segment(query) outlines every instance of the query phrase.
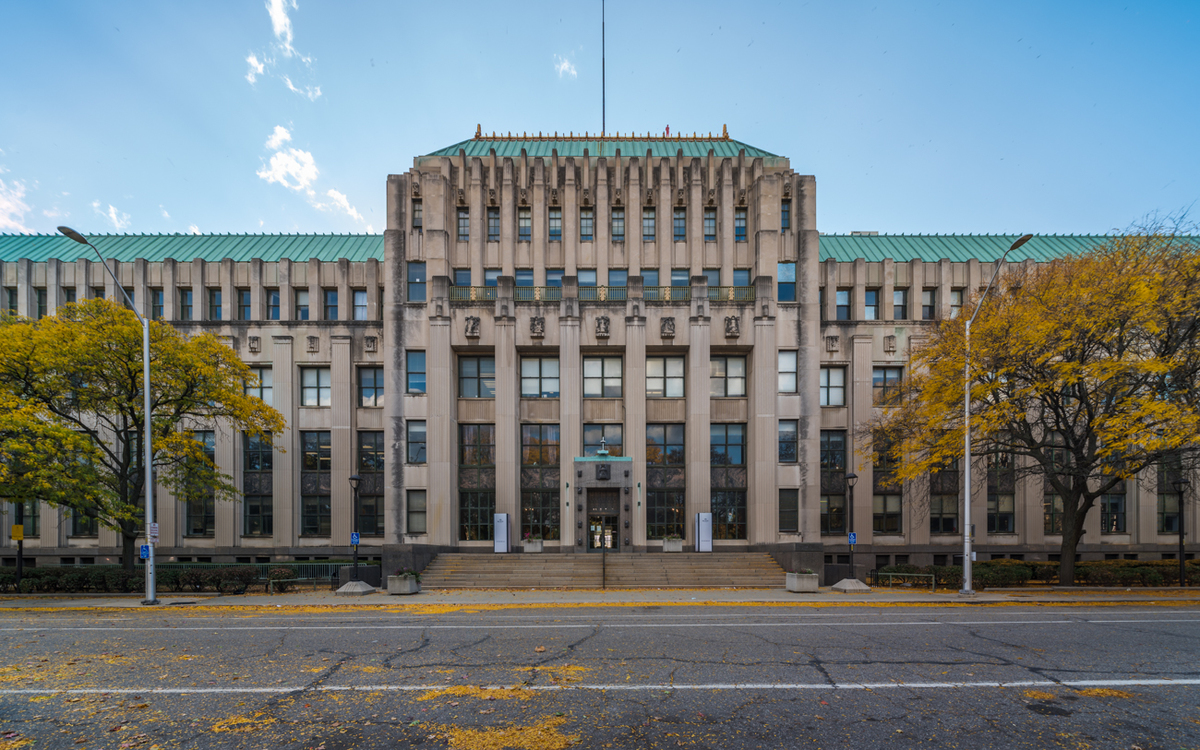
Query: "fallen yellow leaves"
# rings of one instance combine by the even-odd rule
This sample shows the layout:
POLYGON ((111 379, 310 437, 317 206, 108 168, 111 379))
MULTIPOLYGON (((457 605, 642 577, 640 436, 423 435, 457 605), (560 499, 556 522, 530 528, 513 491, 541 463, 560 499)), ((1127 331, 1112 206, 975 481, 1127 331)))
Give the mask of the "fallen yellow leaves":
POLYGON ((1030 689, 1023 692, 1023 697, 1032 700, 1053 700, 1057 697, 1054 694, 1043 691, 1035 690, 1030 689))
POLYGON ((276 722, 275 718, 269 717, 259 711, 247 716, 234 716, 212 725, 212 731, 221 732, 242 733, 256 731, 276 722))
POLYGON ((558 728, 567 721, 565 717, 548 717, 538 722, 527 726, 512 725, 503 727, 476 729, 451 726, 436 726, 431 728, 448 737, 451 748, 468 748, 475 750, 565 750, 579 742, 579 736, 562 734, 558 728))
MULTIPOLYGON (((541 665, 530 668, 537 674, 544 675, 552 682, 558 684, 564 684, 582 681, 584 673, 592 671, 591 668, 574 665, 565 664, 563 665, 541 665)), ((514 671, 527 671, 523 668, 514 671)))
POLYGON ((1110 688, 1087 688, 1076 691, 1080 695, 1090 697, 1132 698, 1135 694, 1124 691, 1110 688))
POLYGON ((18 736, 10 739, 6 739, 0 738, 0 750, 14 750, 31 745, 35 741, 31 738, 18 736))
POLYGON ((421 694, 416 700, 423 701, 446 697, 472 697, 483 700, 530 699, 536 695, 536 691, 525 689, 515 685, 508 688, 489 688, 461 685, 438 690, 432 690, 421 694))

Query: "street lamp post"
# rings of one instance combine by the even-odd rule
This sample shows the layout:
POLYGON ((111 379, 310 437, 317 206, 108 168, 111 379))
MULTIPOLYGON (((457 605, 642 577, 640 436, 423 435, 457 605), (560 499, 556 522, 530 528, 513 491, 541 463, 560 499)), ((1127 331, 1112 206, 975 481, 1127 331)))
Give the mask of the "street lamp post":
POLYGON ((135 313, 143 328, 143 373, 145 450, 144 469, 146 536, 148 551, 145 574, 145 598, 142 603, 146 605, 155 605, 159 603, 156 597, 155 544, 150 533, 154 520, 152 463, 153 465, 150 376, 150 321, 138 311, 134 303, 98 249, 93 245, 80 233, 66 226, 58 226, 58 231, 68 238, 92 248, 131 310, 135 313))
POLYGON ((353 475, 349 477, 349 483, 352 489, 353 497, 353 530, 355 537, 355 542, 353 545, 353 563, 351 577, 351 582, 356 582, 360 580, 359 575, 359 562, 358 545, 357 541, 359 532, 359 502, 358 487, 360 480, 359 475, 353 475))
POLYGON ((963 588, 959 591, 960 595, 974 595, 972 568, 971 479, 971 445, 970 422, 971 386, 969 351, 970 341, 970 329, 995 281, 1009 253, 1023 245, 1032 238, 1033 234, 1025 234, 1016 240, 997 262, 995 269, 987 286, 977 302, 973 314, 967 319, 965 327, 964 376, 964 459, 963 520, 963 588))
POLYGON ((856 540, 854 521, 854 494, 853 489, 858 479, 857 473, 850 473, 845 475, 845 482, 848 492, 848 526, 850 534, 855 536, 849 536, 850 541, 849 546, 849 562, 851 570, 851 578, 857 580, 856 569, 854 565, 854 549, 856 540))
POLYGON ((1182 477, 1175 483, 1178 495, 1178 550, 1179 572, 1179 584, 1181 588, 1186 586, 1185 534, 1185 527, 1184 523, 1185 517, 1184 509, 1185 505, 1185 492, 1190 482, 1187 478, 1182 477))

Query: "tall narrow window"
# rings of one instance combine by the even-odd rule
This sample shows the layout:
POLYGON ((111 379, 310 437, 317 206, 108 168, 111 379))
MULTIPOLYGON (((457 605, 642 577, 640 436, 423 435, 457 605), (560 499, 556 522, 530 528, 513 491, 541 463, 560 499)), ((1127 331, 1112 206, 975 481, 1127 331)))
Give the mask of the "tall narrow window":
POLYGON ((531 231, 532 227, 531 210, 529 207, 520 207, 518 210, 518 240, 525 242, 531 241, 531 231))
POLYGON ((1126 534, 1126 496, 1124 483, 1120 483, 1112 492, 1101 495, 1101 534, 1126 534))
POLYGON ((588 398, 622 398, 622 359, 618 357, 585 357, 583 361, 583 397, 588 398))
POLYGON ((352 319, 362 321, 368 319, 368 298, 367 291, 362 289, 352 291, 352 319))
POLYGON ((583 457, 592 457, 597 456, 602 446, 607 451, 609 455, 617 457, 623 456, 623 429, 621 424, 584 424, 583 429, 583 457))
POLYGON ((335 289, 322 289, 323 301, 323 313, 322 320, 331 321, 338 320, 338 291, 335 289))
POLYGON ((820 372, 820 406, 845 406, 845 367, 821 367, 820 372))
POLYGON ((412 200, 412 228, 419 232, 422 231, 423 225, 422 200, 418 199, 412 200))
POLYGON ((656 222, 655 209, 652 207, 643 208, 642 217, 642 221, 643 241, 654 241, 656 232, 656 222))
POLYGON ((726 397, 746 397, 746 357, 710 357, 710 396, 715 398, 726 397))
POLYGON ((989 534, 1015 534, 1015 457, 1010 453, 998 450, 989 453, 987 470, 988 510, 987 530, 989 534))
POLYGON ((267 305, 267 319, 276 321, 280 319, 280 289, 266 289, 267 305))
POLYGON ((457 207, 457 239, 460 241, 469 241, 470 237, 470 212, 468 207, 457 207))
POLYGON ((611 229, 612 241, 617 242, 623 242, 625 239, 625 213, 624 209, 619 207, 611 209, 611 229))
MULTIPOLYGON (((150 298, 151 318, 154 320, 162 320, 164 315, 164 294, 162 289, 150 289, 150 298)), ((68 300, 70 303, 72 300, 68 300)))
POLYGON ((249 536, 269 536, 273 534, 273 452, 270 435, 262 436, 243 433, 243 500, 243 534, 249 536))
POLYGON ((592 241, 594 238, 594 209, 589 207, 580 208, 580 237, 581 241, 592 241))
POLYGON ((961 289, 952 289, 950 292, 950 315, 951 319, 956 318, 962 309, 963 303, 964 291, 961 289))
POLYGON ((493 518, 495 511, 495 426, 491 424, 459 424, 459 541, 480 541, 493 539, 493 518))
POLYGON ((710 459, 711 509, 713 516, 713 539, 746 539, 748 478, 746 466, 746 426, 742 424, 711 424, 710 429, 710 459))
POLYGON ((849 321, 851 318, 851 312, 850 289, 837 289, 835 298, 836 308, 836 320, 841 321, 849 321))
POLYGON ((40 536, 40 511, 41 501, 34 499, 21 502, 13 503, 13 523, 22 526, 25 538, 36 538, 40 536))
POLYGON ((739 242, 743 242, 747 241, 747 210, 744 208, 736 208, 734 217, 735 241, 739 242))
POLYGON ((64 287, 65 302, 68 304, 74 304, 76 301, 76 289, 73 287, 64 287))
POLYGON ((797 463, 799 450, 798 427, 798 420, 780 420, 778 424, 778 463, 797 463))
POLYGON ((419 394, 426 393, 426 351, 406 351, 407 394, 419 394))
POLYGON ((427 490, 407 490, 407 534, 427 534, 427 490))
MULTIPOLYGON (((16 289, 10 287, 5 289, 5 311, 7 315, 18 315, 18 294, 16 289)), ((190 292, 188 292, 189 296, 190 298, 190 292)))
POLYGON ((1044 533, 1054 535, 1061 535, 1063 532, 1063 501, 1061 496, 1056 494, 1044 494, 1043 507, 1044 533))
POLYGON ((487 242, 500 242, 500 212, 499 207, 487 207, 487 242))
POLYGON ((540 358, 526 357, 521 359, 521 397, 526 398, 558 398, 560 385, 559 378, 559 361, 557 357, 549 358, 540 358))
POLYGON ((780 350, 778 354, 778 393, 797 393, 798 383, 798 352, 794 350, 780 350))
POLYGON ((778 514, 779 532, 784 533, 799 533, 799 489, 788 489, 780 488, 779 493, 779 507, 778 514))
POLYGON ((797 301, 796 279, 796 263, 777 263, 778 295, 778 300, 782 302, 793 302, 797 301))
POLYGON ((562 209, 553 207, 549 209, 548 224, 549 222, 549 232, 548 237, 550 241, 561 241, 562 237, 562 209))
POLYGON ((560 461, 560 432, 558 424, 523 424, 521 428, 521 539, 559 540, 560 536, 560 508, 559 485, 561 480, 560 461))
POLYGON ((821 430, 820 435, 820 472, 821 496, 820 503, 821 531, 822 535, 838 535, 846 533, 846 523, 845 470, 847 458, 846 451, 846 434, 844 430, 821 430))
POLYGON ((1183 487, 1183 473, 1181 461, 1177 454, 1159 462, 1157 469, 1158 500, 1157 505, 1157 532, 1163 534, 1179 532, 1181 518, 1181 491, 1183 487))
POLYGON ((703 229, 705 241, 711 242, 716 241, 716 237, 717 213, 715 208, 706 208, 703 212, 703 229))
POLYGON ((310 319, 310 295, 308 289, 300 289, 295 291, 295 320, 300 321, 306 321, 310 319))
POLYGON ((331 532, 331 459, 332 452, 331 433, 327 431, 313 431, 300 433, 302 458, 301 471, 301 536, 328 537, 331 532))
POLYGON ((237 295, 237 306, 238 320, 244 321, 248 321, 253 319, 251 299, 251 291, 248 289, 238 289, 236 293, 237 295))
POLYGON ((673 237, 676 242, 686 241, 686 214, 687 212, 685 207, 677 207, 673 209, 673 237))
POLYGON ((384 433, 380 431, 359 431, 358 436, 358 451, 357 472, 359 477, 358 490, 358 529, 361 534, 371 536, 381 536, 384 532, 384 433))
POLYGON ((495 397, 495 359, 491 357, 459 357, 459 398, 485 398, 489 399, 495 397))
POLYGON ((686 536, 686 471, 685 424, 647 424, 646 449, 647 504, 646 517, 648 539, 663 539, 669 536, 676 536, 682 539, 686 536))
POLYGON ((269 406, 273 406, 273 370, 269 367, 250 367, 251 372, 255 379, 247 383, 245 389, 246 395, 257 397, 269 406))
POLYGON ((207 319, 211 321, 217 321, 222 320, 222 292, 218 289, 207 289, 208 301, 208 315, 207 319))
POLYGON ((873 533, 878 534, 902 534, 901 524, 902 520, 901 496, 890 494, 878 494, 873 496, 873 533))
POLYGON ((193 294, 192 290, 184 289, 179 290, 179 304, 178 319, 182 321, 191 321, 193 318, 193 294))
POLYGON ((646 357, 646 398, 682 398, 686 395, 684 391, 685 373, 685 357, 646 357))
POLYGON ((786 231, 790 229, 791 200, 783 200, 781 203, 781 230, 786 231))
POLYGON ((384 369, 380 367, 359 367, 359 407, 384 407, 384 369))
POLYGON ((331 382, 330 369, 326 367, 319 368, 301 368, 302 382, 302 406, 331 406, 331 382))
POLYGON ((936 318, 936 289, 924 289, 922 292, 922 320, 932 320, 936 318))
POLYGON ((406 424, 407 464, 423 464, 427 462, 427 435, 426 420, 409 420, 406 424))
POLYGON ((908 319, 908 289, 893 289, 893 319, 898 321, 908 319))
POLYGON ((869 289, 865 290, 864 309, 864 320, 879 320, 879 289, 869 289))
MULTIPOLYGON (((185 536, 197 536, 201 537, 212 536, 215 531, 215 494, 210 487, 192 487, 185 493, 185 536)), ((193 438, 200 443, 205 462, 210 466, 215 466, 215 431, 194 431, 193 438)))
POLYGON ((37 320, 46 317, 48 310, 48 297, 46 288, 37 288, 35 291, 35 305, 36 309, 35 316, 37 320))
POLYGON ((900 402, 903 369, 900 367, 874 367, 873 372, 873 401, 875 406, 897 406, 900 402))

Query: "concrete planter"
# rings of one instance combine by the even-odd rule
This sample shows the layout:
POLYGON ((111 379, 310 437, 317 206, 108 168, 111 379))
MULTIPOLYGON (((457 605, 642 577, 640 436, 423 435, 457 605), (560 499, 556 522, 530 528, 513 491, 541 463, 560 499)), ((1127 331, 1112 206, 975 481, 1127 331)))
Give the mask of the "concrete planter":
POLYGON ((804 593, 818 593, 818 575, 805 573, 786 573, 786 588, 789 592, 804 593))
POLYGON ((393 575, 387 577, 387 591, 389 595, 410 595, 419 593, 420 589, 420 584, 416 578, 412 576, 407 576, 393 575))
POLYGON ((543 546, 543 540, 529 540, 525 542, 523 550, 526 553, 541 553, 544 551, 543 546))
POLYGON ((683 542, 680 538, 675 540, 663 540, 663 553, 681 553, 683 550, 683 542))

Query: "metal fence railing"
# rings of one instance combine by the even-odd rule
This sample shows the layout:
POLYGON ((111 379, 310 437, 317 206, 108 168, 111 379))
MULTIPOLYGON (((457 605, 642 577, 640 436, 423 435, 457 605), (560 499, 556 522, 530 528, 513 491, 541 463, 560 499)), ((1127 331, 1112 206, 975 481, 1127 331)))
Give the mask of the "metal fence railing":
POLYGON ((877 586, 884 585, 883 580, 886 579, 886 586, 891 587, 897 583, 904 584, 914 584, 925 579, 930 581, 931 592, 936 592, 936 577, 933 573, 928 574, 918 573, 886 573, 875 571, 871 571, 871 575, 874 579, 873 584, 877 586))
POLYGON ((588 287, 582 286, 578 288, 579 298, 582 301, 625 301, 627 298, 627 288, 606 286, 588 287))
POLYGON ((516 301, 521 302, 560 301, 562 298, 562 291, 561 287, 515 287, 515 297, 516 301))
POLYGON ((452 302, 494 301, 497 297, 498 287, 456 286, 450 286, 450 298, 452 302))
POLYGON ((687 302, 691 300, 691 287, 653 286, 649 286, 643 290, 645 300, 649 302, 687 302))
POLYGON ((271 569, 284 568, 295 570, 297 578, 305 580, 335 578, 340 568, 351 564, 351 561, 328 561, 304 562, 279 561, 271 563, 204 563, 182 562, 158 563, 155 567, 160 570, 211 569, 237 567, 253 567, 258 570, 260 578, 266 579, 271 569))
POLYGON ((755 300, 755 287, 751 286, 717 286, 708 288, 708 299, 712 302, 749 302, 755 300))

